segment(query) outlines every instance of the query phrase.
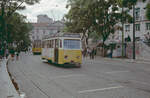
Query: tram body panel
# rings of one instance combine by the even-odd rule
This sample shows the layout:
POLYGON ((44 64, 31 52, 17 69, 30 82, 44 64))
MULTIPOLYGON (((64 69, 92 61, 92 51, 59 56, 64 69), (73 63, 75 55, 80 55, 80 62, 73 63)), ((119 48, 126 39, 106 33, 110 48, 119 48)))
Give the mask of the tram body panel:
POLYGON ((42 48, 42 58, 44 59, 48 59, 47 52, 47 48, 42 48))
POLYGON ((53 62, 54 62, 54 49, 52 48, 48 48, 48 51, 46 53, 48 58, 46 59, 53 62))
POLYGON ((39 53, 40 54, 42 50, 41 48, 32 48, 32 52, 35 53, 39 53))
POLYGON ((59 50, 59 64, 72 63, 80 63, 81 65, 82 61, 82 55, 81 50, 59 50))
POLYGON ((58 36, 60 37, 52 37, 44 39, 43 42, 46 43, 44 48, 42 52, 42 58, 47 58, 45 59, 52 63, 59 64, 73 64, 78 65, 82 64, 82 59, 81 44, 81 38, 67 37, 62 37, 58 36))

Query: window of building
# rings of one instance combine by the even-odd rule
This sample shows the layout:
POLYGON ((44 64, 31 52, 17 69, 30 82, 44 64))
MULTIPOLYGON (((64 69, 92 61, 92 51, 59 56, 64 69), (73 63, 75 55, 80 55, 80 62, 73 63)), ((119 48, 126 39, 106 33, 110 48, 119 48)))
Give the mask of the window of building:
POLYGON ((125 31, 128 32, 130 31, 130 25, 125 25, 125 31))
POLYGON ((35 38, 33 35, 32 37, 33 41, 35 38))
POLYGON ((45 35, 45 30, 43 30, 43 34, 45 35))
POLYGON ((135 24, 135 29, 136 31, 140 31, 140 24, 135 24))
POLYGON ((37 34, 37 40, 39 40, 39 36, 37 34))
POLYGON ((135 20, 139 20, 140 18, 140 8, 136 8, 135 11, 135 20))
POLYGON ((146 23, 146 30, 150 30, 150 23, 146 23))

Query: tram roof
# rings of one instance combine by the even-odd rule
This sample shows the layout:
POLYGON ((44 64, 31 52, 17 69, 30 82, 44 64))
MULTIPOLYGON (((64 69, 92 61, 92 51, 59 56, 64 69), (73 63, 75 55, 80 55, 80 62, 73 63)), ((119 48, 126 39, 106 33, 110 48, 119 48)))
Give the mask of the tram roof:
POLYGON ((55 33, 53 34, 47 35, 42 38, 45 39, 46 39, 58 37, 64 37, 77 38, 81 38, 81 35, 78 33, 55 33))

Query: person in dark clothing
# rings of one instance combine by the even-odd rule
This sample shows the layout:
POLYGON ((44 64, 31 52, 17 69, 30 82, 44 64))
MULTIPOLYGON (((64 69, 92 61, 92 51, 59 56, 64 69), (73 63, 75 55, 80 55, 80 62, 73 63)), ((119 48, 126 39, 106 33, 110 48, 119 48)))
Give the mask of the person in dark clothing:
POLYGON ((94 47, 91 52, 91 58, 94 59, 95 57, 96 51, 94 47))
POLYGON ((0 59, 2 59, 2 48, 0 48, 0 59))
POLYGON ((87 51, 86 47, 83 51, 83 57, 86 57, 87 51))

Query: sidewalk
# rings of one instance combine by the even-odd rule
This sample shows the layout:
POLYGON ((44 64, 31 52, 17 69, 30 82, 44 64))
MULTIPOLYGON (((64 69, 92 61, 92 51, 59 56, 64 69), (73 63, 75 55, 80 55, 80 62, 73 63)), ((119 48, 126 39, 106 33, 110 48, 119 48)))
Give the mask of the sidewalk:
MULTIPOLYGON (((140 59, 132 60, 134 59, 121 58, 110 58, 106 57, 96 56, 95 60, 94 58, 95 61, 102 60, 109 61, 113 61, 124 62, 133 63, 146 64, 150 64, 150 60, 145 60, 147 59, 144 60, 140 59)), ((86 58, 84 59, 90 59, 88 58, 90 57, 86 58)))
POLYGON ((13 84, 12 83, 12 82, 9 76, 7 71, 6 64, 7 60, 6 59, 4 60, 0 60, 0 98, 20 98, 19 95, 16 90, 13 84))

